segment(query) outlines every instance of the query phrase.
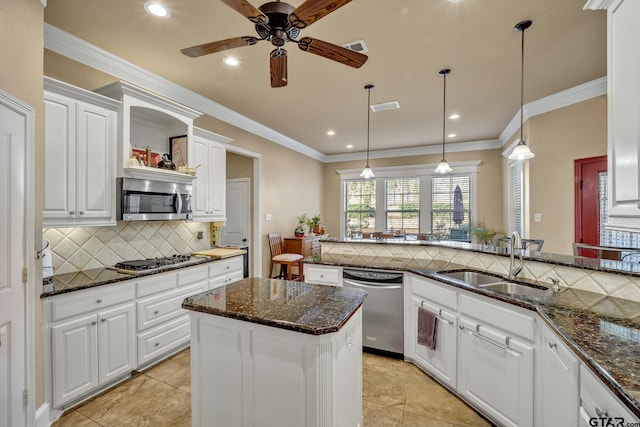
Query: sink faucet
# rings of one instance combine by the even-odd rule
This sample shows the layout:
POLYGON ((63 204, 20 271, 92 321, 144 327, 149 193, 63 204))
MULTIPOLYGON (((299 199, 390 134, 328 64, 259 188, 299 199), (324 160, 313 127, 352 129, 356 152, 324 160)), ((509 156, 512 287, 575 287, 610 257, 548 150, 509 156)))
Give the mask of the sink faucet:
POLYGON ((518 232, 514 231, 511 235, 510 242, 510 264, 509 269, 508 280, 514 280, 516 276, 520 273, 523 267, 523 259, 522 250, 519 250, 519 261, 517 264, 515 261, 515 249, 520 249, 522 245, 521 238, 518 232))

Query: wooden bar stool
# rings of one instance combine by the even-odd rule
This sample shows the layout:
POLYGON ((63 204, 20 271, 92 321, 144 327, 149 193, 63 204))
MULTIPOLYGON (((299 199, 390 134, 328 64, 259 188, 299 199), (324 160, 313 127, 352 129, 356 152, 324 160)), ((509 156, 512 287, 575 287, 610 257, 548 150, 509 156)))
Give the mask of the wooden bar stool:
POLYGON ((286 280, 292 280, 295 276, 296 280, 303 281, 303 255, 299 254, 289 253, 284 253, 284 243, 280 233, 268 233, 271 258, 269 274, 269 278, 284 278, 286 273, 286 280), (280 264, 280 271, 278 275, 273 276, 273 268, 275 264, 280 264), (298 274, 294 276, 293 273, 293 266, 298 266, 298 274))

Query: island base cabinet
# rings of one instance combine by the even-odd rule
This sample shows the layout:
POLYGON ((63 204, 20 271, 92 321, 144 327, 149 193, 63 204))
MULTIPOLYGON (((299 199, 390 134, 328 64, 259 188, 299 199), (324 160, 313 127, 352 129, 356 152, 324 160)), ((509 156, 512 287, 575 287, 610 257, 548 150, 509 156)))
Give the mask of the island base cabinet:
POLYGON ((280 427, 285 426, 316 427, 357 427, 362 425, 362 381, 361 310, 358 310, 341 330, 334 333, 316 336, 197 312, 191 312, 192 426, 280 427))
POLYGON ((460 343, 459 350, 458 391, 464 398, 503 426, 533 426, 533 399, 533 367, 534 347, 492 330, 483 325, 479 329, 477 324, 462 318, 460 322, 460 343))

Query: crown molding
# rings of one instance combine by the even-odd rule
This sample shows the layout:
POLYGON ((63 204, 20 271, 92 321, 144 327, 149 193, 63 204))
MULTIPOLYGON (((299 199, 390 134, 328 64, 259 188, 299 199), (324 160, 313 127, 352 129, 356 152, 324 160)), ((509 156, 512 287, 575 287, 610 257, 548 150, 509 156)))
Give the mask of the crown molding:
POLYGON ((49 24, 44 23, 44 47, 47 49, 103 72, 124 80, 230 124, 237 127, 309 157, 324 162, 325 155, 297 141, 209 99, 172 82, 158 75, 153 73, 49 24))
MULTIPOLYGON (((412 176, 429 175, 442 176, 434 171, 438 163, 429 163, 427 164, 408 165, 398 166, 375 167, 374 171, 378 177, 391 176, 412 176)), ((449 164, 454 170, 453 175, 461 173, 478 173, 478 167, 485 163, 481 160, 470 160, 472 161, 450 162, 449 164)), ((356 169, 346 169, 336 170, 336 174, 340 175, 340 179, 360 179, 361 168, 356 169)))
MULTIPOLYGON (((523 114, 523 123, 533 117, 597 97, 607 93, 607 77, 605 76, 591 81, 525 104, 523 114)), ((520 110, 514 116, 498 138, 501 142, 503 147, 509 140, 520 128, 520 110)))
POLYGON ((201 128, 193 127, 193 135, 207 140, 227 145, 234 141, 232 139, 201 128))
POLYGON ((588 0, 584 7, 583 6, 583 10, 599 10, 606 9, 616 0, 588 0))
POLYGON ((112 110, 117 111, 121 104, 121 102, 106 96, 74 86, 64 82, 45 76, 43 78, 43 89, 46 91, 73 98, 78 100, 96 105, 112 110))

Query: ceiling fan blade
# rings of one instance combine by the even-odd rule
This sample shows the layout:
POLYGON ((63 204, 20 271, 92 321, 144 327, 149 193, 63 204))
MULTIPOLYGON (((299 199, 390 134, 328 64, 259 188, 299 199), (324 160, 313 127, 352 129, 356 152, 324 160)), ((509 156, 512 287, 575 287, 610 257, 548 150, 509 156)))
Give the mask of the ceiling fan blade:
POLYGON ((287 70, 287 52, 285 49, 279 48, 273 50, 270 55, 270 64, 271 86, 275 88, 279 87, 283 87, 287 85, 288 81, 287 70))
POLYGON ((181 52, 185 55, 191 57, 197 57, 230 49, 245 46, 253 45, 257 43, 258 39, 252 36, 245 36, 217 41, 182 49, 181 52))
POLYGON ((300 29, 304 28, 350 2, 352 0, 307 0, 295 9, 289 16, 289 21, 292 26, 300 29))
POLYGON ((260 23, 265 24, 268 22, 268 18, 258 9, 252 5, 246 0, 223 0, 221 1, 235 10, 239 13, 246 17, 252 22, 256 24, 260 23))
POLYGON ((337 45, 320 40, 308 37, 304 37, 298 42, 298 47, 302 50, 336 61, 355 68, 360 68, 367 61, 368 56, 337 45))

